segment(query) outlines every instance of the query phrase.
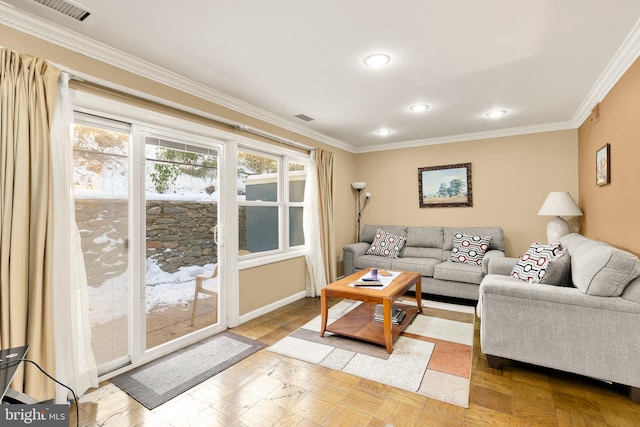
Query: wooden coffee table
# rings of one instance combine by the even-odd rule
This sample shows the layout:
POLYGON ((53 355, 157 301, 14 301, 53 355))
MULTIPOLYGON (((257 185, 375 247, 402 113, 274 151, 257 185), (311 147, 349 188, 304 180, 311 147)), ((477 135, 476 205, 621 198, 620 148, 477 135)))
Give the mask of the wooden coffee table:
POLYGON ((392 343, 411 322, 417 314, 422 312, 421 291, 421 275, 416 272, 402 272, 387 286, 383 288, 372 288, 349 286, 370 271, 366 269, 355 273, 326 286, 321 290, 321 336, 327 331, 337 334, 371 342, 385 346, 389 354, 393 351, 392 343), (327 326, 328 312, 328 301, 329 297, 334 297, 360 301, 364 302, 331 324, 327 326), (405 311, 406 315, 402 322, 398 325, 392 325, 391 312, 393 303, 396 299, 403 295, 415 284, 417 308, 411 305, 399 304, 394 304, 405 311), (383 304, 384 322, 374 320, 374 311, 376 304, 383 304))

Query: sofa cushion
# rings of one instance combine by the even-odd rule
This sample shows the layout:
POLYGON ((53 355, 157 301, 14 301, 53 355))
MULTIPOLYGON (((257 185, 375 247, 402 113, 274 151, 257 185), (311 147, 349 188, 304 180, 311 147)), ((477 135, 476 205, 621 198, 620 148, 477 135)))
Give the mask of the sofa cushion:
POLYGON ((549 260, 544 276, 539 283, 565 287, 573 287, 571 280, 571 258, 567 250, 562 250, 556 257, 549 260))
POLYGON ((511 272, 511 276, 530 283, 539 283, 545 275, 547 268, 550 259, 555 258, 560 252, 560 244, 548 245, 534 242, 525 253, 513 268, 511 272))
POLYGON ((484 275, 482 271, 482 267, 479 265, 449 262, 442 262, 434 267, 433 277, 436 279, 478 284, 482 281, 484 275))
POLYGON ((558 241, 565 252, 568 251, 570 256, 575 247, 583 243, 593 241, 588 238, 577 233, 571 233, 562 237, 558 241))
POLYGON ((443 255, 444 251, 442 249, 438 248, 416 247, 412 247, 405 243, 405 246, 401 252, 401 258, 432 258, 437 259, 441 261, 443 260, 443 255))
POLYGON ((625 288, 624 292, 622 293, 621 297, 629 301, 635 302, 640 304, 640 276, 630 282, 625 288))
POLYGON ((420 273, 421 276, 429 277, 433 277, 434 273, 434 266, 443 262, 440 259, 415 257, 417 258, 407 257, 404 257, 392 260, 391 270, 408 271, 412 271, 420 273))
POLYGON ((407 237, 400 236, 378 229, 373 241, 366 253, 368 255, 374 255, 393 258, 397 258, 405 243, 407 237))
POLYGON ((492 236, 475 236, 459 232, 454 234, 453 238, 454 244, 450 257, 450 261, 456 263, 461 263, 478 265, 482 265, 482 259, 485 253, 488 249, 492 239, 492 236))
POLYGON ((399 236, 406 237, 407 233, 407 226, 389 225, 374 225, 366 224, 363 228, 360 237, 360 242, 372 243, 377 233, 377 230, 380 229, 392 234, 398 235, 399 236))
POLYGON ((432 248, 442 249, 444 242, 444 227, 438 226, 408 226, 406 235, 407 239, 405 246, 409 247, 432 248))
POLYGON ((359 257, 355 261, 355 269, 377 268, 386 269, 391 269, 391 264, 392 258, 381 257, 373 255, 364 255, 359 257))
POLYGON ((590 295, 603 296, 620 296, 629 282, 640 275, 640 263, 635 255, 619 249, 602 242, 587 240, 571 248, 571 271, 573 284, 582 292, 590 295))

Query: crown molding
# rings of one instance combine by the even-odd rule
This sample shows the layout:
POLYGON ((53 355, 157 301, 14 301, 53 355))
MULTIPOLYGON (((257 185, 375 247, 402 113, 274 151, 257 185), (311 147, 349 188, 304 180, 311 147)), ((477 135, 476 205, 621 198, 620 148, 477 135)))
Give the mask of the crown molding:
POLYGON ((440 137, 389 143, 382 146, 382 144, 364 147, 360 147, 355 154, 370 152, 383 151, 395 149, 413 148, 425 146, 487 139, 514 136, 572 129, 577 128, 572 120, 563 122, 548 123, 538 125, 518 127, 501 129, 488 131, 476 132, 440 137))
MULTIPOLYGON (((356 147, 306 127, 280 117, 272 113, 207 86, 188 79, 178 74, 162 68, 67 29, 16 9, 0 1, 0 23, 7 26, 70 50, 111 65, 140 76, 156 81, 173 88, 281 128, 315 140, 353 153, 356 147)), ((91 81, 91 77, 82 73, 83 80, 91 81)))
POLYGON ((588 118, 596 104, 602 101, 613 87, 640 55, 640 21, 638 21, 634 27, 594 85, 581 104, 574 115, 573 120, 574 125, 577 129, 588 118))

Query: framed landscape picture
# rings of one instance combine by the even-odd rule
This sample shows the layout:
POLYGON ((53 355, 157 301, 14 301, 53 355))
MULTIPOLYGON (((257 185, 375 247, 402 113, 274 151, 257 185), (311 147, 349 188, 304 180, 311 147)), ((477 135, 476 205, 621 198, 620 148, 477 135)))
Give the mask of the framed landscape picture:
POLYGON ((419 198, 420 208, 443 207, 466 207, 473 206, 472 199, 472 184, 471 163, 463 163, 448 165, 418 168, 418 178, 419 198))
POLYGON ((599 186, 604 185, 610 183, 610 144, 607 143, 596 152, 596 184, 599 186))

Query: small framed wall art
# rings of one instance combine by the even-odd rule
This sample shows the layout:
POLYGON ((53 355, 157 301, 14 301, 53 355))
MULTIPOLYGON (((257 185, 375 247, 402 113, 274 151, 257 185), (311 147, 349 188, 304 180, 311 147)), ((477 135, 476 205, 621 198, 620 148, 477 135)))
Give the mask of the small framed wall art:
POLYGON ((471 163, 464 163, 448 165, 418 168, 418 178, 419 198, 420 208, 445 207, 456 207, 473 206, 472 197, 471 163))
POLYGON ((596 184, 599 186, 605 185, 610 183, 610 144, 607 143, 602 147, 596 151, 596 184))

